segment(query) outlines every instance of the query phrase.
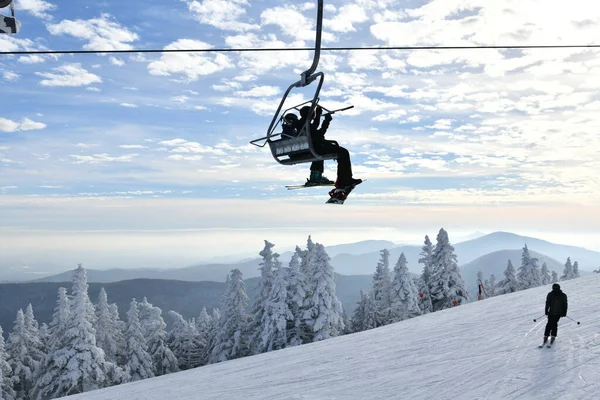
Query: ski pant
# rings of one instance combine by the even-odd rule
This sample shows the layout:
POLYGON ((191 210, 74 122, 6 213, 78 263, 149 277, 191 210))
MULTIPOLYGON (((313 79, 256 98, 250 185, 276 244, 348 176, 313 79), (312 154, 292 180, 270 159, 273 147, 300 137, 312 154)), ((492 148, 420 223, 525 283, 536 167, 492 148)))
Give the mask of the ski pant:
MULTIPOLYGON (((338 186, 342 187, 350 184, 352 177, 352 173, 350 157, 348 150, 340 146, 334 142, 322 139, 320 140, 313 140, 313 147, 318 154, 327 154, 336 153, 338 166, 337 169, 337 178, 338 186)), ((318 171, 322 173, 324 170, 324 161, 322 160, 312 162, 310 169, 312 171, 318 171)))
POLYGON ((561 317, 562 316, 556 315, 548 315, 548 321, 546 325, 545 330, 544 336, 552 336, 557 337, 558 322, 561 317))

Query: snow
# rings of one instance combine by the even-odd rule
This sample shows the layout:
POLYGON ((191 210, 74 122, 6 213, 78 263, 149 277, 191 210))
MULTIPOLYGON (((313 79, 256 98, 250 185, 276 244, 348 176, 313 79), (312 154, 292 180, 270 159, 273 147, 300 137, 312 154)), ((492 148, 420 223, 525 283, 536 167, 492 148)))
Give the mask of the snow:
POLYGON ((537 348, 542 340, 545 318, 532 321, 543 313, 546 294, 552 289, 549 285, 485 299, 370 330, 317 342, 206 366, 195 369, 72 396, 68 399, 103 400, 116 399, 139 400, 162 400, 166 398, 199 399, 388 399, 514 399, 567 400, 600 399, 600 275, 560 282, 562 290, 569 296, 569 316, 580 322, 581 326, 566 318, 560 320, 557 341, 553 348, 537 348))

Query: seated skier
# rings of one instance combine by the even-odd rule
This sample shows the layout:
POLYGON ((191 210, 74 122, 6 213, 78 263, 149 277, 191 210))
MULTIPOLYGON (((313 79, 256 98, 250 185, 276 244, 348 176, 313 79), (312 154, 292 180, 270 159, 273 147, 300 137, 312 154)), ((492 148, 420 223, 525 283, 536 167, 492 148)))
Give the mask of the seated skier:
POLYGON ((282 139, 288 139, 292 137, 297 137, 299 131, 297 130, 298 124, 298 116, 293 113, 289 113, 284 116, 282 123, 282 136, 281 134, 282 139))
MULTIPOLYGON (((338 166, 337 171, 337 178, 335 184, 336 189, 343 189, 351 185, 361 183, 362 179, 354 179, 352 173, 350 156, 348 150, 340 146, 335 141, 326 140, 324 136, 332 119, 331 114, 326 114, 320 129, 319 127, 320 119, 322 112, 322 108, 317 106, 310 121, 310 130, 311 138, 314 150, 319 154, 327 154, 336 153, 338 166)), ((323 176, 324 168, 324 160, 313 161, 310 167, 311 174, 309 179, 309 183, 327 184, 335 183, 323 176)), ((298 123, 298 132, 303 127, 310 111, 311 106, 305 106, 300 109, 301 118, 298 123)))

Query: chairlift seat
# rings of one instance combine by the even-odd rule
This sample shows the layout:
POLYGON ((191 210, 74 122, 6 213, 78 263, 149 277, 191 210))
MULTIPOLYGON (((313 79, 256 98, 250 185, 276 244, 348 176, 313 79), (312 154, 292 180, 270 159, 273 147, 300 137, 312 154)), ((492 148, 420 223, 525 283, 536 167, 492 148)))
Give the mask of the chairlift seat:
POLYGON ((331 160, 337 158, 337 154, 316 155, 311 151, 309 142, 307 136, 300 136, 298 137, 283 137, 277 140, 272 140, 268 142, 272 153, 275 159, 280 163, 286 165, 291 165, 319 160, 331 160))

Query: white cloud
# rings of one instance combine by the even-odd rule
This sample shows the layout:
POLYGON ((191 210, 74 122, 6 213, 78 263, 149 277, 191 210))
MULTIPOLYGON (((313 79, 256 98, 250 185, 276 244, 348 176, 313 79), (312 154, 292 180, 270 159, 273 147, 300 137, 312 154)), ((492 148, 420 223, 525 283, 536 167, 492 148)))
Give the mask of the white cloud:
POLYGON ((43 0, 18 0, 18 9, 26 11, 39 18, 46 19, 50 19, 51 15, 46 12, 51 11, 56 9, 55 5, 50 3, 43 0))
POLYGON ((139 145, 119 145, 120 148, 129 149, 143 149, 148 148, 147 146, 139 145))
POLYGON ((26 55, 28 56, 23 56, 19 57, 18 61, 21 63, 26 64, 37 64, 42 63, 46 61, 46 59, 41 56, 37 55, 26 55))
POLYGON ((95 18, 87 20, 64 20, 56 24, 47 26, 48 31, 53 35, 69 35, 89 42, 82 47, 88 50, 129 50, 133 48, 130 43, 139 39, 139 36, 135 33, 122 26, 117 22, 111 21, 111 16, 108 14, 102 14, 100 18, 95 18))
POLYGON ((171 97, 171 100, 175 102, 184 103, 186 103, 189 99, 189 97, 184 95, 180 95, 182 96, 177 96, 171 97))
POLYGON ((19 78, 20 75, 14 72, 10 71, 3 71, 3 79, 10 82, 15 81, 19 78))
POLYGON ((162 145, 166 146, 171 148, 169 152, 176 153, 183 153, 204 154, 225 155, 224 151, 212 147, 203 145, 197 142, 192 142, 182 139, 171 139, 173 140, 162 141, 158 143, 162 145))
POLYGON ((101 89, 94 87, 87 87, 86 90, 96 92, 101 92, 101 89))
POLYGON ((337 15, 330 20, 326 20, 324 24, 326 27, 332 29, 333 31, 346 33, 349 32, 356 31, 354 24, 368 21, 369 18, 364 8, 357 4, 350 4, 341 6, 337 15))
MULTIPOLYGON (((197 80, 202 76, 213 74, 233 67, 229 57, 220 53, 213 54, 203 53, 165 53, 161 55, 160 60, 149 63, 148 68, 150 74, 155 75, 162 76, 181 75, 185 76, 184 82, 189 82, 197 80)), ((180 39, 164 47, 165 50, 178 49, 209 49, 213 47, 209 44, 201 41, 188 39, 180 39)))
POLYGON ((138 106, 136 104, 126 103, 121 103, 120 106, 128 108, 137 108, 138 106))
POLYGON ((188 4, 188 9, 195 19, 201 23, 210 25, 223 30, 229 30, 239 32, 245 32, 251 30, 256 30, 260 28, 259 25, 246 23, 239 20, 246 14, 245 7, 249 5, 248 0, 204 0, 200 1, 194 0, 181 0, 188 4))
POLYGON ((97 164, 111 162, 130 162, 139 154, 131 154, 120 156, 111 156, 108 154, 105 153, 101 154, 95 154, 90 156, 80 155, 69 155, 74 159, 73 163, 78 164, 97 164))
POLYGON ((56 73, 46 73, 36 72, 36 75, 46 78, 40 81, 40 84, 44 86, 66 86, 73 87, 84 86, 96 83, 101 83, 102 79, 98 76, 89 72, 80 66, 82 65, 78 63, 72 63, 70 64, 63 64, 62 66, 51 69, 56 73))
POLYGON ((275 96, 281 93, 281 89, 277 87, 273 86, 258 86, 246 91, 239 91, 235 93, 237 95, 241 97, 262 97, 275 96))
POLYGON ((22 122, 20 123, 4 118, 0 117, 0 131, 8 132, 12 132, 34 130, 38 130, 46 128, 46 124, 38 122, 33 121, 28 118, 23 118, 22 122))
POLYGON ((111 63, 112 64, 118 66, 122 66, 126 63, 123 60, 116 57, 110 57, 109 59, 111 63))

